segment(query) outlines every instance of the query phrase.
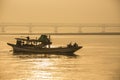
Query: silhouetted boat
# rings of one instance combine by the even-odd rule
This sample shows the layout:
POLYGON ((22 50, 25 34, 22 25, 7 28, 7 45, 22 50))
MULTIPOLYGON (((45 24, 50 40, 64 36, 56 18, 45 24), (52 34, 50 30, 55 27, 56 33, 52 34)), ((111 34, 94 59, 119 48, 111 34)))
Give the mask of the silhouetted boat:
POLYGON ((62 54, 69 55, 74 54, 74 52, 82 48, 82 46, 78 46, 76 42, 73 46, 71 43, 69 44, 65 47, 51 47, 52 41, 51 43, 50 36, 49 34, 49 39, 47 35, 41 35, 39 39, 30 39, 29 37, 23 38, 15 38, 16 40, 16 44, 6 43, 13 48, 13 52, 17 54, 20 52, 29 53, 27 54, 31 53, 46 54, 62 54))

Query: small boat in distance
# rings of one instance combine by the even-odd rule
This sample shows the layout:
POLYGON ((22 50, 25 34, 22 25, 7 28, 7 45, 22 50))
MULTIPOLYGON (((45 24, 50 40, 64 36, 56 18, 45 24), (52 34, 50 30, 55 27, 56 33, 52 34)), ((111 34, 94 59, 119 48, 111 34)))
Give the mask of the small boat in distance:
POLYGON ((36 54, 34 53, 41 54, 57 54, 66 55, 70 55, 74 54, 74 52, 82 48, 82 46, 78 46, 77 42, 76 44, 75 42, 73 46, 71 43, 64 47, 51 47, 52 43, 50 38, 50 34, 49 36, 45 35, 41 35, 38 39, 30 39, 30 37, 29 36, 25 38, 15 38, 16 40, 16 44, 8 43, 7 44, 13 48, 13 52, 16 54, 20 54, 18 53, 20 52, 24 53, 22 52, 29 54, 29 53, 33 53, 36 54))

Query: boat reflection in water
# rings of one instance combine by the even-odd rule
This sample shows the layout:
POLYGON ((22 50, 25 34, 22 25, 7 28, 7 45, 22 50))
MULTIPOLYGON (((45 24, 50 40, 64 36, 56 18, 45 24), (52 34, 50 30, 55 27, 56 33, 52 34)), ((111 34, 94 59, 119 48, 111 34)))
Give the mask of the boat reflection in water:
POLYGON ((20 77, 19 79, 34 80, 63 80, 64 77, 64 80, 67 76, 65 77, 64 75, 63 77, 63 72, 66 72, 64 71, 71 69, 67 67, 66 64, 70 64, 71 63, 67 62, 69 57, 69 59, 72 59, 79 57, 76 55, 59 55, 43 54, 34 54, 30 53, 29 55, 27 54, 14 54, 13 56, 21 60, 22 60, 22 65, 19 65, 19 69, 21 66, 21 69, 23 69, 25 73, 23 73, 28 75, 24 76, 22 77, 24 78, 20 77), (65 61, 66 59, 66 62, 63 63, 63 61, 65 61), (26 68, 28 69, 25 69, 26 68))
POLYGON ((42 59, 43 57, 43 59, 48 58, 59 58, 63 57, 70 58, 76 58, 80 56, 75 54, 69 55, 57 54, 58 55, 54 54, 50 53, 51 54, 41 54, 27 53, 18 53, 20 54, 16 53, 13 53, 13 56, 15 56, 22 59, 23 58, 24 59, 28 59, 37 58, 35 59, 40 58, 42 59))

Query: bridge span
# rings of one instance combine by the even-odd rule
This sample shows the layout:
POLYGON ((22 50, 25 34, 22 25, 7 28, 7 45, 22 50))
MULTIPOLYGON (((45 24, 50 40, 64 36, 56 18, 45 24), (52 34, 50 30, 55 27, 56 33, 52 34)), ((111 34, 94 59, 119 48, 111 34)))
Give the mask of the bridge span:
POLYGON ((76 24, 78 23, 74 24, 56 24, 58 23, 54 24, 56 23, 43 24, 24 23, 0 23, 0 35, 38 35, 43 34, 58 35, 120 35, 120 24, 76 24))

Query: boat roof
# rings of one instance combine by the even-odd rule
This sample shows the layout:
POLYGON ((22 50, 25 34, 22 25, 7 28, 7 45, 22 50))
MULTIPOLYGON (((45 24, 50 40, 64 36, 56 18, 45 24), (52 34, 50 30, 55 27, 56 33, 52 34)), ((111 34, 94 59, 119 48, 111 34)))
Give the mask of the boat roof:
POLYGON ((25 41, 36 42, 41 42, 39 40, 33 39, 28 39, 30 40, 23 38, 14 38, 17 40, 21 41, 25 41))

